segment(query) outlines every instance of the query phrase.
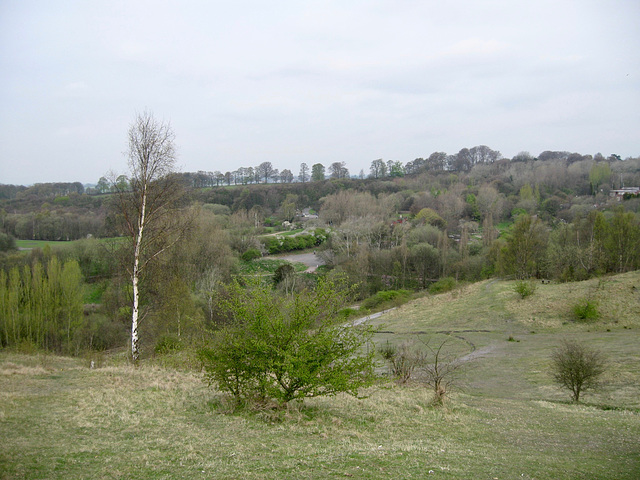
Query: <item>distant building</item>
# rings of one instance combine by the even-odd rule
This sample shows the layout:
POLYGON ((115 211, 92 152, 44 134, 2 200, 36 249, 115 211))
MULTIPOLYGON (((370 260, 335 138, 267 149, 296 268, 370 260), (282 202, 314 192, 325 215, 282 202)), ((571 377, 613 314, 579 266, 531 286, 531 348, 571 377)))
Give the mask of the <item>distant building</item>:
POLYGON ((615 197, 618 201, 621 201, 626 194, 631 195, 640 195, 640 187, 627 187, 620 189, 612 190, 611 189, 609 194, 611 197, 615 197))

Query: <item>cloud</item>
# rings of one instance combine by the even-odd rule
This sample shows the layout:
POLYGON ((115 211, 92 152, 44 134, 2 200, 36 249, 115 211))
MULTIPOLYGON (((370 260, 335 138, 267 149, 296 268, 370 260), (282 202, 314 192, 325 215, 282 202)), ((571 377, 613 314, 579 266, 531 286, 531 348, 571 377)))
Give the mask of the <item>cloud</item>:
POLYGON ((475 59, 482 58, 506 51, 509 47, 506 43, 493 39, 469 38, 457 42, 447 48, 442 52, 441 56, 445 57, 450 56, 459 57, 457 56, 468 57, 472 57, 475 59))
POLYGON ((546 142, 585 153, 600 141, 600 148, 634 156, 640 141, 640 83, 638 2, 574 2, 506 0, 427 2, 409 0, 276 2, 129 1, 125 0, 34 4, 27 0, 5 8, 0 16, 0 132, 2 180, 12 182, 20 175, 44 182, 45 168, 19 172, 12 166, 21 161, 53 163, 61 176, 68 164, 82 165, 69 173, 75 180, 79 170, 91 182, 121 161, 128 125, 135 112, 147 108, 174 124, 184 170, 226 169, 272 161, 277 168, 297 169, 301 161, 327 163, 345 160, 353 173, 367 167, 371 159, 383 157, 406 161, 439 149, 452 153, 467 145, 486 144, 509 155, 509 149, 535 151, 546 142))
POLYGON ((63 88, 62 92, 62 96, 67 97, 77 98, 82 97, 87 97, 90 93, 90 88, 85 82, 81 81, 77 81, 66 84, 63 88))

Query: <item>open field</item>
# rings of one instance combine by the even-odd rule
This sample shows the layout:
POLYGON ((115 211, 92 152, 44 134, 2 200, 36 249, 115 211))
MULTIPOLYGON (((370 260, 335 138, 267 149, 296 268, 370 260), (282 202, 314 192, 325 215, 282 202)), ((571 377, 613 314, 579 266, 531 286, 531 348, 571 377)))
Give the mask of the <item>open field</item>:
MULTIPOLYGON (((24 250, 30 250, 36 248, 44 249, 48 244, 51 248, 55 248, 61 246, 67 246, 75 242, 82 241, 86 241, 83 239, 79 240, 63 241, 34 240, 21 239, 16 239, 16 245, 19 249, 24 250)), ((96 240, 102 242, 121 242, 126 239, 123 237, 112 237, 110 238, 101 238, 96 240)))
POLYGON ((67 244, 69 242, 61 241, 54 241, 32 240, 16 240, 16 245, 18 248, 23 250, 37 248, 43 248, 47 245, 54 247, 57 245, 67 244))
POLYGON ((418 299, 374 321, 381 323, 377 341, 429 340, 434 343, 448 338, 451 352, 470 359, 446 409, 430 407, 430 392, 417 382, 407 387, 388 385, 371 389, 367 398, 358 400, 347 396, 313 399, 284 412, 264 411, 229 414, 224 398, 203 383, 199 372, 158 367, 157 360, 132 369, 118 357, 107 357, 91 370, 88 360, 0 352, 0 478, 170 479, 177 478, 256 479, 315 478, 587 479, 637 479, 640 468, 640 354, 638 344, 640 295, 631 287, 640 285, 640 271, 607 279, 563 285, 541 285, 533 296, 521 301, 511 289, 512 282, 487 281, 445 294, 418 299), (548 354, 563 336, 589 341, 605 352, 610 362, 603 391, 585 393, 583 405, 568 404, 568 395, 552 385, 548 372, 548 354), (587 293, 599 299, 602 318, 591 324, 575 324, 566 305, 587 293))

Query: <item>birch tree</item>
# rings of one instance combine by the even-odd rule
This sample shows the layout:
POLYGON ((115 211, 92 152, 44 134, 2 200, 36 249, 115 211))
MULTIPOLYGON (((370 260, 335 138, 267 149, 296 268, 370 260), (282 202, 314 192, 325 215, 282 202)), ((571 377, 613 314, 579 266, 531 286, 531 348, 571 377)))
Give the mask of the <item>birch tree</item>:
POLYGON ((150 112, 144 112, 136 117, 128 132, 129 147, 127 152, 130 175, 130 187, 126 191, 116 185, 118 208, 126 232, 131 240, 132 254, 128 261, 126 268, 130 278, 132 290, 131 339, 131 353, 134 364, 139 358, 139 322, 144 315, 141 316, 141 284, 145 270, 152 261, 177 242, 185 228, 184 217, 175 214, 178 201, 182 195, 182 188, 174 174, 176 159, 175 136, 169 124, 157 121, 150 112))

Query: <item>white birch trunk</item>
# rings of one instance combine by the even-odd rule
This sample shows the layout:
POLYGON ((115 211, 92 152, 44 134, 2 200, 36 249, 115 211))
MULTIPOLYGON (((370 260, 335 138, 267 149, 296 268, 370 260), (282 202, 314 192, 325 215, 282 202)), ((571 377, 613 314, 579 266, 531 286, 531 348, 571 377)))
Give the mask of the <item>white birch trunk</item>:
POLYGON ((133 299, 131 322, 131 348, 132 360, 135 364, 140 357, 139 338, 141 274, 151 260, 168 247, 162 244, 152 251, 143 248, 144 235, 151 235, 150 239, 154 239, 155 232, 146 228, 148 222, 150 228, 158 219, 158 210, 164 209, 174 198, 177 192, 176 185, 153 185, 173 172, 175 161, 175 149, 173 143, 174 135, 169 125, 157 122, 149 112, 138 115, 134 123, 129 130, 129 164, 131 171, 131 190, 128 192, 129 184, 121 187, 118 178, 114 178, 114 185, 121 195, 121 205, 128 231, 134 243, 134 258, 133 267, 130 271, 133 299))
POLYGON ((138 332, 139 308, 139 279, 140 265, 141 245, 143 237, 143 232, 145 224, 146 196, 146 191, 143 191, 142 202, 142 206, 139 221, 138 230, 135 243, 134 262, 132 273, 133 306, 132 311, 131 342, 132 361, 137 364, 139 357, 138 332))

